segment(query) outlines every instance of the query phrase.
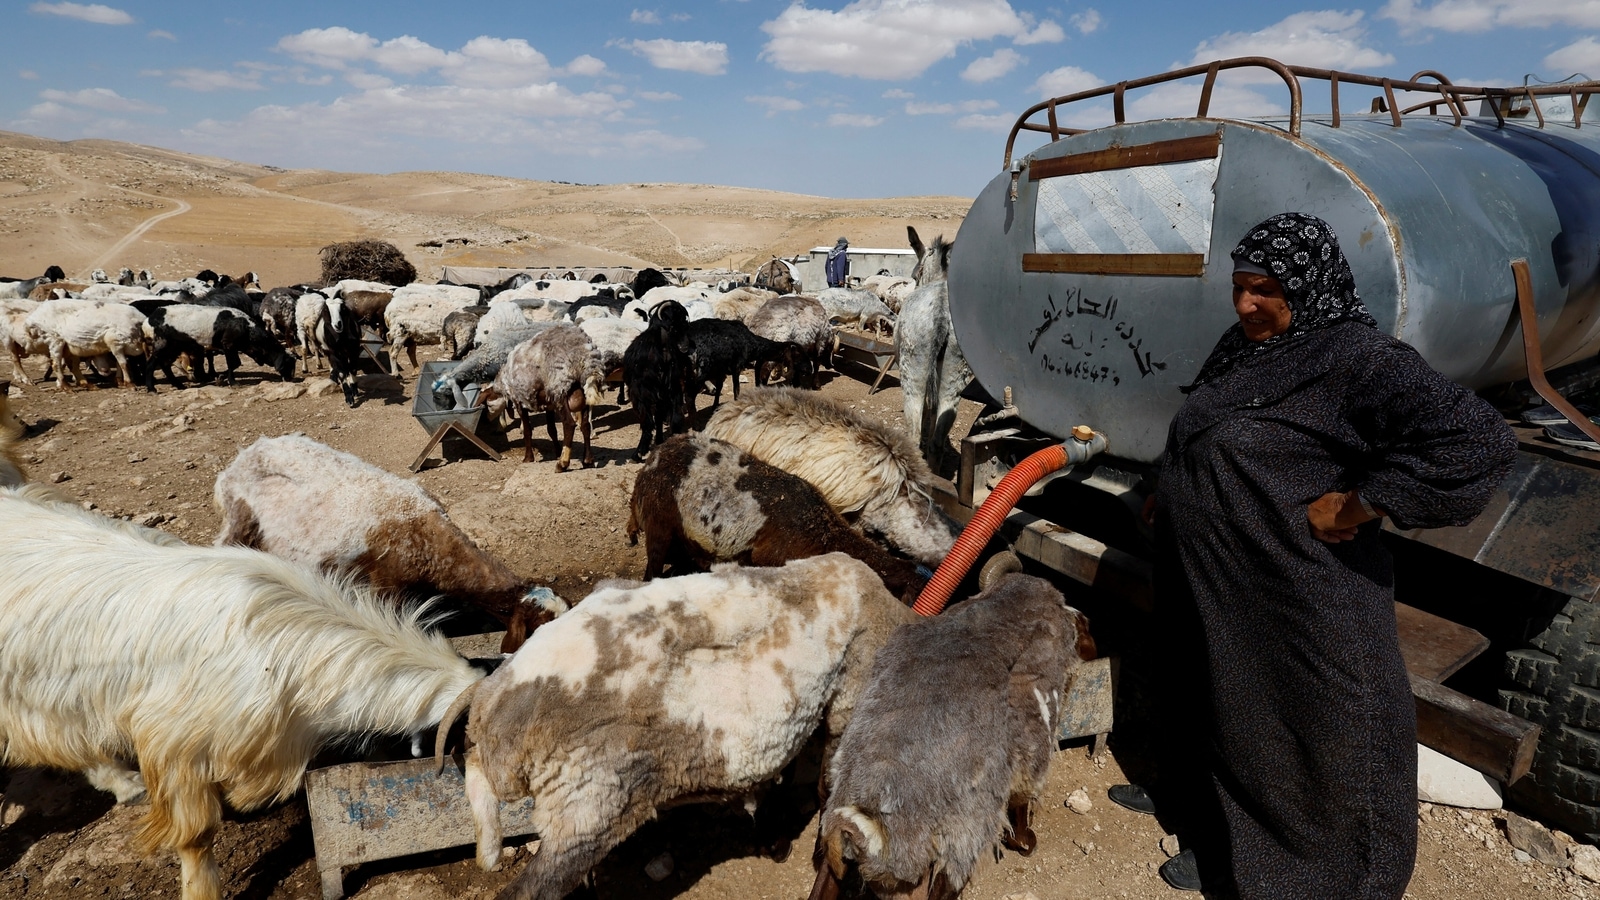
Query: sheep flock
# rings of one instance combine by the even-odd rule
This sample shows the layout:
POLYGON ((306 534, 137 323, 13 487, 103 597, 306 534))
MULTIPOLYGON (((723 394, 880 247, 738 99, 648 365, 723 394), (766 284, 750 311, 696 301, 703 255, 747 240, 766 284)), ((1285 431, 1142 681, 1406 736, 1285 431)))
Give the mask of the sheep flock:
MULTIPOLYGON (((936 474, 899 417, 868 416, 822 390, 840 326, 890 336, 916 281, 879 275, 855 289, 781 294, 747 284, 675 284, 654 268, 617 284, 524 273, 494 285, 314 283, 265 287, 254 272, 163 280, 130 268, 73 281, 57 268, 0 282, 0 488, 0 777, 32 767, 80 774, 137 820, 133 851, 179 864, 163 895, 196 900, 241 896, 251 876, 234 871, 219 843, 229 816, 295 800, 309 768, 433 747, 440 766, 460 765, 481 868, 506 870, 498 897, 559 899, 582 887, 608 855, 664 809, 689 802, 731 803, 750 811, 759 843, 781 859, 802 833, 768 808, 800 795, 821 823, 812 852, 818 897, 959 897, 983 857, 1032 852, 1035 820, 1074 668, 1095 655, 1086 619, 1046 580, 1008 573, 934 619, 909 609, 961 530, 933 502, 936 474), (437 468, 422 474, 329 446, 421 392, 437 410, 481 411, 480 435, 524 454, 472 464, 506 484, 500 501, 460 504, 437 468), (216 532, 197 535, 92 490, 115 477, 63 459, 63 444, 81 440, 145 468, 213 479, 216 532), (599 517, 615 565, 578 585, 548 562, 559 535, 506 534, 506 528, 561 509, 571 518, 599 517), (214 466, 155 453, 151 441, 202 438, 210 410, 232 405, 231 434, 204 434, 214 466), (504 845, 500 807, 531 797, 540 841, 531 858, 504 845), (268 405, 309 395, 340 397, 281 431, 268 405), (444 637, 494 632, 501 653, 470 662, 444 637), (131 403, 180 413, 151 427, 104 424, 131 403), (976 774, 975 790, 955 803, 938 783, 976 774), (596 493, 521 491, 589 477, 596 493), (443 375, 421 379, 417 348, 448 363, 443 375), (919 743, 944 748, 907 769, 919 743), (626 431, 596 454, 591 437, 626 431)), ((0 833, 33 813, 32 800, 0 794, 0 833)), ((424 443, 421 431, 392 434, 395 416, 363 446, 424 443)))

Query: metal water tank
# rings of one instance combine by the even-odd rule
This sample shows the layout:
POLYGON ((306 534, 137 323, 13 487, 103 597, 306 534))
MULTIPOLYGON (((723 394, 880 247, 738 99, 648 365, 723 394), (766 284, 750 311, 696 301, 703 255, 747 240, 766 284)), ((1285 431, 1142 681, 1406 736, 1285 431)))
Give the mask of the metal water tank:
POLYGON ((1525 257, 1530 263, 1546 366, 1553 368, 1600 353, 1600 128, 1555 122, 1440 117, 1345 116, 1339 121, 1305 119, 1294 137, 1286 120, 1169 119, 1117 125, 1059 138, 1019 161, 1020 171, 1000 173, 979 195, 958 234, 948 275, 951 313, 959 342, 981 384, 996 397, 1008 385, 1023 420, 1063 439, 1075 423, 1090 422, 1109 435, 1114 454, 1141 462, 1157 458, 1181 393, 1235 315, 1231 305, 1231 251, 1250 226, 1280 211, 1306 211, 1330 222, 1352 266, 1360 294, 1382 329, 1414 345, 1440 372, 1475 389, 1526 375, 1510 260, 1525 257))

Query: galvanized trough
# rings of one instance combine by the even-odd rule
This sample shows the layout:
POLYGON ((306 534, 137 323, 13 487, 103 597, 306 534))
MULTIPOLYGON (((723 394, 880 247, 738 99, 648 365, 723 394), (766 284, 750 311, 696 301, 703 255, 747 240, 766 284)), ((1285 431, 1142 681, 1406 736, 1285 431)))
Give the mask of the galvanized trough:
POLYGON ((462 409, 440 406, 432 389, 435 380, 457 364, 453 361, 443 360, 424 363, 418 375, 413 403, 412 415, 430 434, 430 440, 410 467, 413 472, 420 471, 429 454, 448 435, 452 432, 466 439, 496 461, 503 457, 478 437, 476 432, 482 418, 483 406, 477 400, 482 387, 474 382, 462 387, 468 406, 462 409))

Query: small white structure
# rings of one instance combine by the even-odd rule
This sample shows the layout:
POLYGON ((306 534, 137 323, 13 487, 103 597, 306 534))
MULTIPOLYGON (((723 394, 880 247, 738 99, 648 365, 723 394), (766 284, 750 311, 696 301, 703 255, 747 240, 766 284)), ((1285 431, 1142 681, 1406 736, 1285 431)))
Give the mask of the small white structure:
MULTIPOLYGON (((917 254, 909 249, 884 249, 851 247, 847 249, 850 278, 859 280, 887 269, 888 274, 909 277, 917 262, 917 254)), ((825 265, 828 253, 832 250, 831 246, 812 248, 806 258, 790 258, 805 292, 812 294, 827 287, 825 265)))

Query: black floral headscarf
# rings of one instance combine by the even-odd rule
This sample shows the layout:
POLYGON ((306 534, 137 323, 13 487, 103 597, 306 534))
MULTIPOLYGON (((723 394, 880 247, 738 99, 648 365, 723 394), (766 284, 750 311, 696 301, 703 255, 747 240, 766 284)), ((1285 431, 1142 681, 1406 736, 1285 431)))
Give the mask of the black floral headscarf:
POLYGON ((1240 323, 1234 323, 1223 335, 1191 384, 1181 389, 1186 393, 1229 372, 1241 361, 1315 331, 1348 321, 1376 327, 1376 323, 1360 299, 1348 263, 1329 224, 1319 218, 1303 213, 1288 212, 1276 215, 1252 228, 1230 255, 1237 262, 1272 274, 1282 285, 1292 317, 1288 331, 1255 343, 1247 338, 1240 323))

